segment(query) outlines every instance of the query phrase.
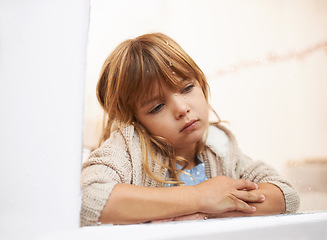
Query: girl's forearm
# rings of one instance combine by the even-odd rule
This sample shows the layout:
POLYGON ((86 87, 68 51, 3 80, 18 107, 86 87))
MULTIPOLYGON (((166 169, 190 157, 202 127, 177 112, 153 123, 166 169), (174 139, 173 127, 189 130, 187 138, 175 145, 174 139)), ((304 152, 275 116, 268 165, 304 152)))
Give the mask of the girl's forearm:
POLYGON ((117 184, 112 191, 108 200, 100 216, 99 221, 103 223, 124 224, 128 224, 146 222, 151 220, 167 218, 194 213, 199 210, 198 204, 197 195, 192 186, 185 186, 165 188, 144 187, 127 184, 117 184))
POLYGON ((203 182, 194 186, 183 186, 162 188, 146 187, 138 186, 127 184, 117 184, 112 191, 105 206, 102 211, 100 216, 99 221, 103 223, 125 224, 145 222, 153 220, 164 219, 188 215, 199 212, 206 213, 220 213, 234 210, 251 213, 256 210, 245 202, 262 202, 263 200, 261 195, 251 191, 257 189, 257 185, 251 182, 244 180, 236 180, 223 176, 219 176, 203 182))
POLYGON ((261 183, 259 184, 258 185, 258 189, 254 191, 259 193, 265 195, 265 201, 261 203, 257 203, 253 205, 257 208, 256 214, 259 215, 265 215, 280 214, 285 212, 285 208, 286 208, 284 196, 282 191, 276 185, 269 183, 261 183))

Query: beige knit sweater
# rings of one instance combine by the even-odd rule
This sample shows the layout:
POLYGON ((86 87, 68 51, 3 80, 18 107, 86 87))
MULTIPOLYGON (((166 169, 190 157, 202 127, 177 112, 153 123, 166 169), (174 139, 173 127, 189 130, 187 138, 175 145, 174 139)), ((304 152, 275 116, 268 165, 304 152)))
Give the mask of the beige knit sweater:
MULTIPOLYGON (((140 143, 138 135, 132 125, 121 125, 117 130, 112 133, 109 139, 105 141, 103 145, 92 153, 87 161, 83 163, 82 170, 81 181, 82 193, 81 226, 96 225, 101 212, 104 207, 113 188, 118 183, 125 183, 143 186, 161 187, 161 185, 149 177, 142 168, 140 143)), ((227 129, 222 126, 218 128, 214 126, 210 126, 205 150, 201 153, 200 157, 205 164, 205 169, 208 179, 216 176, 223 175, 236 179, 246 179, 256 183, 267 182, 274 184, 280 188, 284 195, 286 206, 286 213, 295 212, 299 206, 299 195, 292 185, 284 179, 272 168, 260 161, 254 161, 242 154, 238 147, 234 137, 227 129)), ((152 171, 164 177, 167 173, 167 169, 162 169, 150 159, 150 166, 152 166, 152 171)), ((165 161, 161 155, 156 156, 163 161, 165 161)))

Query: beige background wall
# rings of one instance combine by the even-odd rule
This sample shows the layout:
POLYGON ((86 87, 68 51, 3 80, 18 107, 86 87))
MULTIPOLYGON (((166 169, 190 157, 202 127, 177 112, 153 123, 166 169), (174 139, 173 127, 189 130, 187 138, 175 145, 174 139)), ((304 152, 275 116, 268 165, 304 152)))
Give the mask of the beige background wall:
POLYGON ((307 1, 303 0, 285 1, 281 0, 273 1, 249 0, 243 1, 230 0, 210 1, 181 0, 177 1, 143 1, 111 1, 91 1, 91 17, 86 84, 84 145, 88 148, 93 148, 98 140, 94 130, 101 128, 98 119, 101 119, 95 95, 95 86, 103 61, 116 45, 125 39, 145 33, 158 31, 166 33, 178 41, 200 66, 206 74, 211 87, 211 102, 221 118, 230 122, 230 127, 235 133, 244 152, 256 159, 263 159, 282 171, 286 161, 310 158, 327 158, 327 64, 327 2, 322 0, 307 1))

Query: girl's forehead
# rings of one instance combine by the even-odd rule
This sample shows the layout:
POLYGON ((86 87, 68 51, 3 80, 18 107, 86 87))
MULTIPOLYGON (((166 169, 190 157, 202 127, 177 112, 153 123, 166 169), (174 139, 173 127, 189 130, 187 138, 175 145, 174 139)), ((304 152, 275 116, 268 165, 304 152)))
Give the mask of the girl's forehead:
POLYGON ((158 82, 153 82, 150 87, 146 89, 146 92, 140 94, 140 96, 139 100, 137 104, 138 107, 143 107, 148 103, 153 101, 158 100, 162 98, 164 94, 164 88, 166 87, 161 87, 158 82))
POLYGON ((175 85, 175 86, 167 81, 167 82, 160 81, 156 79, 155 79, 150 82, 144 88, 139 94, 139 99, 138 103, 142 106, 143 106, 147 103, 155 100, 158 99, 158 100, 163 98, 166 91, 172 89, 177 88, 177 85, 175 85))

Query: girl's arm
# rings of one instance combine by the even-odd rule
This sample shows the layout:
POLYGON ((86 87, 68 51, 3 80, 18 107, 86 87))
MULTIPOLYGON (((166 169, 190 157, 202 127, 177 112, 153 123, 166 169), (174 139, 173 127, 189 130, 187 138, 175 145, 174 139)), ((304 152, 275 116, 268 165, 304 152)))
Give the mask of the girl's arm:
POLYGON ((281 190, 276 186, 272 184, 268 183, 259 183, 257 189, 251 191, 252 193, 256 193, 259 195, 265 195, 264 201, 253 203, 251 203, 251 206, 255 207, 257 211, 253 212, 229 211, 217 214, 197 213, 186 215, 179 216, 174 218, 164 219, 157 221, 151 221, 155 223, 157 222, 176 221, 193 220, 197 220, 209 218, 218 218, 233 217, 254 216, 269 215, 280 214, 285 212, 285 202, 283 194, 281 190))
POLYGON ((255 203, 252 205, 256 206, 257 210, 258 211, 254 214, 257 215, 280 214, 285 212, 285 201, 283 193, 280 189, 280 188, 273 184, 269 183, 259 183, 258 185, 258 189, 251 191, 259 194, 263 194, 265 197, 265 201, 261 203, 255 203))
POLYGON ((213 214, 209 216, 210 218, 225 217, 230 217, 251 216, 272 215, 277 214, 281 214, 285 212, 285 201, 284 196, 282 192, 278 187, 273 184, 269 183, 262 183, 258 184, 258 189, 250 191, 253 193, 262 194, 265 196, 265 200, 263 202, 259 203, 252 203, 252 206, 255 206, 257 210, 253 213, 247 213, 236 211, 227 212, 219 214, 213 214))
POLYGON ((219 176, 194 186, 183 186, 164 188, 158 188, 137 186, 128 184, 116 184, 109 197, 106 204, 101 213, 99 221, 103 223, 125 224, 145 222, 153 220, 171 218, 201 212, 209 214, 217 214, 228 211, 237 211, 247 213, 254 213, 256 209, 245 202, 263 202, 262 195, 251 191, 257 189, 257 185, 249 181, 243 180, 234 180, 227 177, 219 176))

